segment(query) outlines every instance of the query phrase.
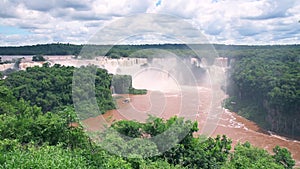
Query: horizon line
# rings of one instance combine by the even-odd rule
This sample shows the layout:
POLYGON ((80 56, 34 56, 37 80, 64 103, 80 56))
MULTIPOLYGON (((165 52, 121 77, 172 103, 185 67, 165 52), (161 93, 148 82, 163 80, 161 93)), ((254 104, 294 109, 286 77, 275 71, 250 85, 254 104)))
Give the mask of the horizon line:
POLYGON ((66 45, 85 46, 91 45, 100 46, 134 46, 153 45, 215 45, 234 46, 293 46, 291 45, 295 46, 300 45, 300 43, 295 43, 285 44, 287 43, 279 44, 234 44, 216 43, 192 43, 188 44, 182 43, 149 43, 131 44, 92 44, 82 44, 59 42, 55 42, 57 43, 42 43, 23 45, 4 45, 0 45, 0 48, 11 47, 27 47, 31 46, 48 45, 66 45))

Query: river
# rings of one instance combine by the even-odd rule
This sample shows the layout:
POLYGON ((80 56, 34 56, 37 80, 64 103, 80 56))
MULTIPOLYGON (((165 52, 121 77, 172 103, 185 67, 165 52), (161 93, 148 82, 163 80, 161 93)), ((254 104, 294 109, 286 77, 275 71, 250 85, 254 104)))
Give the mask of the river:
POLYGON ((272 135, 264 131, 253 122, 225 109, 221 107, 222 100, 227 97, 221 87, 219 83, 223 79, 219 77, 225 77, 223 68, 210 69, 210 77, 211 79, 209 83, 202 83, 196 86, 191 86, 179 85, 175 79, 169 78, 165 72, 160 72, 154 69, 143 72, 133 78, 133 86, 137 88, 147 88, 149 92, 145 95, 114 95, 117 99, 117 105, 118 109, 108 111, 103 115, 96 117, 83 120, 90 130, 96 130, 100 128, 103 122, 109 124, 115 121, 124 119, 129 120, 134 120, 143 122, 147 119, 148 115, 152 115, 166 119, 176 115, 191 120, 198 121, 199 129, 198 135, 202 134, 208 136, 226 135, 233 140, 233 146, 239 142, 243 143, 248 141, 253 145, 265 149, 271 153, 273 148, 277 145, 288 148, 296 162, 296 166, 300 167, 300 141, 288 139, 277 135, 272 135), (129 102, 123 102, 126 98, 129 102))

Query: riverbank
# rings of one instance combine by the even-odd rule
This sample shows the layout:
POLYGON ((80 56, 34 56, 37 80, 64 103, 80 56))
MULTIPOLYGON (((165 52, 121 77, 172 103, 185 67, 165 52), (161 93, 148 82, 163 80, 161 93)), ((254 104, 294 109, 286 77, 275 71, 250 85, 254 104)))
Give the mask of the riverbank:
MULTIPOLYGON (((224 134, 231 138, 234 145, 248 141, 253 145, 264 149, 272 153, 272 149, 277 145, 288 148, 296 162, 296 166, 300 167, 300 141, 285 139, 276 135, 270 135, 262 130, 260 127, 253 122, 242 117, 233 112, 223 109, 224 111, 216 116, 217 120, 212 119, 211 115, 207 111, 209 108, 209 98, 211 98, 211 89, 202 86, 199 90, 204 97, 200 100, 206 100, 199 107, 198 113, 196 113, 189 117, 189 119, 193 119, 198 121, 200 131, 196 134, 200 135, 208 132, 203 130, 203 128, 211 125, 215 125, 215 129, 211 131, 211 135, 207 135, 213 137, 224 134), (215 122, 218 123, 211 124, 215 122)), ((131 120, 144 121, 148 116, 148 114, 154 115, 166 119, 176 115, 180 117, 188 118, 188 117, 180 112, 180 106, 182 96, 172 93, 164 94, 165 105, 163 109, 158 106, 155 107, 153 101, 158 99, 158 97, 162 97, 162 93, 150 91, 145 95, 122 95, 117 101, 119 108, 115 110, 111 110, 102 115, 94 118, 90 118, 83 121, 90 130, 97 131, 103 124, 108 125, 115 121, 122 120, 131 120), (123 103, 122 100, 126 97, 130 98, 130 103, 123 103)))
MULTIPOLYGON (((130 98, 130 103, 123 103, 121 99, 117 101, 118 109, 109 111, 102 115, 101 120, 105 119, 105 124, 108 125, 113 122, 119 120, 135 120, 141 122, 145 121, 150 114, 164 119, 167 119, 173 116, 183 117, 187 120, 197 121, 199 130, 196 134, 199 135, 204 135, 213 137, 224 134, 231 138, 234 145, 248 141, 253 145, 266 150, 272 153, 272 149, 277 145, 288 148, 296 162, 296 166, 300 168, 300 141, 285 139, 276 135, 272 135, 260 128, 257 124, 223 108, 222 103, 227 96, 221 88, 225 78, 225 68, 216 66, 210 68, 202 83, 196 86, 185 86, 177 84, 168 77, 159 71, 151 70, 146 71, 133 78, 133 87, 149 89, 147 95, 121 95, 125 98, 130 98)), ((90 124, 94 124, 93 119, 88 119, 84 122, 90 124)))

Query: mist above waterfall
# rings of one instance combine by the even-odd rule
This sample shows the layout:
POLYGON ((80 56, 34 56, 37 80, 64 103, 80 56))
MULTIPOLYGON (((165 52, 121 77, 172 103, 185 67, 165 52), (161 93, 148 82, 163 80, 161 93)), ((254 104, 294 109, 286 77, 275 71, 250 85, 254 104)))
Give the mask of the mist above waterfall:
POLYGON ((201 58, 187 56, 185 57, 175 55, 175 54, 165 50, 155 49, 146 49, 140 50, 131 55, 138 56, 142 56, 142 54, 140 53, 147 54, 147 58, 129 58, 113 59, 106 61, 105 68, 110 72, 114 74, 129 75, 133 77, 133 88, 145 89, 155 91, 167 92, 174 91, 181 91, 180 86, 184 85, 191 86, 197 86, 199 82, 206 74, 205 70, 201 66, 201 58))
POLYGON ((151 90, 151 91, 170 92, 178 92, 180 89, 180 87, 177 80, 173 77, 171 76, 169 72, 164 71, 160 69, 152 68, 146 68, 144 69, 143 69, 134 75, 133 80, 133 86, 134 88, 151 90))

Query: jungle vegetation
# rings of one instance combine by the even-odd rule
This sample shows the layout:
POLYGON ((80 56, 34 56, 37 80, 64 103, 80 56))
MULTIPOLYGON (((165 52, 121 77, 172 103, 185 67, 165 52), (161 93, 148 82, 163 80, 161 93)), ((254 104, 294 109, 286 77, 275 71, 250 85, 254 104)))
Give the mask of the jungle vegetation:
POLYGON ((264 50, 250 50, 247 52, 237 54, 231 57, 231 67, 228 72, 228 86, 227 91, 231 97, 226 102, 227 108, 237 112, 245 117, 255 121, 266 129, 278 133, 295 137, 300 137, 300 47, 296 48, 296 46, 286 46, 286 47, 266 49, 264 50))

